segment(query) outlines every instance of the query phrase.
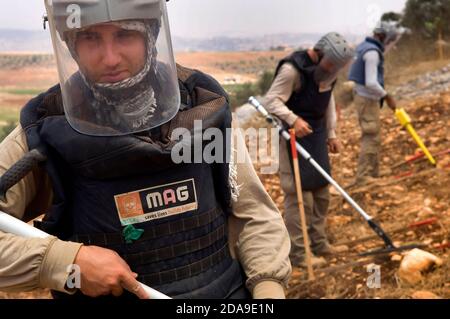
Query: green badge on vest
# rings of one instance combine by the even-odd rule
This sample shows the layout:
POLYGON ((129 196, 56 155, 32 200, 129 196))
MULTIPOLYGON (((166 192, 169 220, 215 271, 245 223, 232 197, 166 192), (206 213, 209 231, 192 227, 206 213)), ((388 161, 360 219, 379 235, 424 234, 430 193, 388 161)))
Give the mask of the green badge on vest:
POLYGON ((123 229, 122 234, 127 244, 132 244, 132 243, 140 238, 144 232, 144 230, 135 228, 133 225, 128 225, 123 229))

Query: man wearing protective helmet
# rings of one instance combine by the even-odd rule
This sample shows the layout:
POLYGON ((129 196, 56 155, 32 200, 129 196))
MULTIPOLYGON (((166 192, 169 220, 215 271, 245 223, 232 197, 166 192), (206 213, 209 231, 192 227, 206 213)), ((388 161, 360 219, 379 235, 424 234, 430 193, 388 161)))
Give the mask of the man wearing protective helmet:
MULTIPOLYGON (((296 52, 284 59, 279 63, 273 83, 266 96, 266 104, 269 111, 279 117, 289 127, 294 127, 299 142, 328 173, 330 169, 327 146, 332 153, 339 153, 339 144, 335 133, 336 119, 336 111, 334 98, 332 93, 339 71, 347 66, 352 61, 354 54, 353 50, 342 36, 336 33, 328 33, 312 49, 296 52)), ((329 255, 345 249, 345 247, 334 247, 328 242, 325 230, 325 218, 328 210, 329 200, 328 182, 304 159, 300 159, 300 168, 304 205, 312 251, 317 255, 329 255)), ((285 213, 284 217, 291 239, 291 261, 294 266, 304 265, 304 248, 299 216, 297 199, 290 150, 285 141, 281 139, 280 156, 280 175, 281 183, 285 196, 285 213)), ((313 256, 313 265, 319 266, 325 264, 325 259, 313 256)))
POLYGON ((279 213, 260 182, 248 158, 245 163, 234 163, 234 148, 242 149, 243 139, 230 140, 226 135, 232 125, 232 117, 225 92, 215 80, 205 74, 176 65, 173 56, 165 0, 48 0, 46 5, 61 84, 31 100, 21 111, 20 126, 1 144, 0 169, 2 174, 30 150, 39 151, 46 159, 45 164, 35 168, 7 192, 4 200, 0 199, 0 210, 28 221, 45 211, 40 227, 54 236, 46 239, 27 239, 0 232, 0 289, 8 291, 23 291, 41 287, 52 289, 54 297, 63 297, 72 292, 79 298, 107 295, 147 297, 138 280, 174 298, 245 298, 251 293, 254 298, 283 298, 290 272, 288 235, 279 213), (204 130, 211 128, 221 131, 225 148, 222 160, 175 163, 171 152, 181 141, 194 147, 196 143, 173 136, 176 129, 186 129, 195 135, 194 120, 201 120, 204 130), (68 268, 73 264, 78 265, 81 272, 80 287, 70 286, 68 268))
POLYGON ((389 108, 395 110, 396 106, 396 102, 392 95, 385 90, 384 77, 384 57, 387 47, 391 46, 397 40, 398 36, 397 28, 392 24, 387 22, 381 22, 374 30, 373 37, 367 37, 364 42, 357 47, 357 59, 351 68, 349 75, 349 80, 355 82, 355 97, 354 102, 357 108, 358 116, 362 134, 361 141, 361 149, 358 164, 356 179, 356 184, 364 184, 379 176, 379 155, 381 143, 380 134, 380 108, 385 100, 389 108))

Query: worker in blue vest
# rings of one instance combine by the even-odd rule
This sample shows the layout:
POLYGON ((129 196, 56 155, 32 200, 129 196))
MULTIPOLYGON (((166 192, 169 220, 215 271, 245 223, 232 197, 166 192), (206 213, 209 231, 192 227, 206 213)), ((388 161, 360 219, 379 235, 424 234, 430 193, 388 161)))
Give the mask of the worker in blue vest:
POLYGON ((399 34, 395 25, 388 22, 382 22, 374 29, 372 37, 367 37, 357 48, 357 59, 350 69, 349 80, 355 82, 355 86, 354 90, 355 94, 354 103, 357 108, 358 116, 362 134, 361 141, 361 146, 356 177, 356 184, 366 184, 379 176, 379 160, 381 143, 380 130, 381 126, 380 119, 380 110, 384 102, 394 111, 396 108, 396 102, 392 94, 388 93, 385 88, 385 57, 386 48, 396 41, 399 34))

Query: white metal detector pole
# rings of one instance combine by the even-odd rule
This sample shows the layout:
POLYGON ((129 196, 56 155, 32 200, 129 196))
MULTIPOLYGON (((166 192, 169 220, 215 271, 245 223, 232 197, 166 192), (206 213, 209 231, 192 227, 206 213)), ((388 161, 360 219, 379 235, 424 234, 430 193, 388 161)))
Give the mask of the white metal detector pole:
MULTIPOLYGON (((374 219, 364 211, 348 194, 325 170, 321 167, 303 147, 298 143, 296 143, 296 147, 301 156, 313 166, 335 189, 346 199, 348 203, 354 207, 363 217, 367 221, 374 219)), ((283 131, 282 134, 285 139, 290 140, 289 134, 285 131, 283 131)))
MULTIPOLYGON (((334 186, 337 191, 346 199, 348 203, 356 209, 363 217, 367 221, 374 219, 364 211, 347 193, 326 171, 322 168, 302 146, 298 143, 296 143, 296 147, 301 156, 313 166, 330 184, 334 186)), ((249 103, 253 105, 259 112, 267 118, 272 120, 272 124, 276 126, 282 136, 285 140, 290 141, 290 134, 282 127, 280 123, 276 122, 274 118, 273 118, 256 98, 250 96, 249 103)))
MULTIPOLYGON (((5 213, 0 211, 0 231, 7 233, 13 234, 19 236, 29 238, 46 238, 50 235, 28 224, 5 213)), ((150 299, 171 299, 171 298, 152 288, 142 283, 139 283, 142 287, 150 297, 150 299)))
MULTIPOLYGON (((394 249, 395 247, 392 241, 388 235, 377 222, 358 205, 336 181, 323 169, 301 145, 296 140, 296 147, 301 156, 313 166, 329 183, 335 187, 335 188, 344 198, 366 221, 373 230, 384 242, 387 247, 394 249)), ((254 97, 250 97, 248 102, 252 105, 261 113, 265 116, 267 121, 276 127, 279 131, 281 135, 285 140, 290 141, 291 138, 289 134, 278 120, 271 116, 258 100, 254 97)))

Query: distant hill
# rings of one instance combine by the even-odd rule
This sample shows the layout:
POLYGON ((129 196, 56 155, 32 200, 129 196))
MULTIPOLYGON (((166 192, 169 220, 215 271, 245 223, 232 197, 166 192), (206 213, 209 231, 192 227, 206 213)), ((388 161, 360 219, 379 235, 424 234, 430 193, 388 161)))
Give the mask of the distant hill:
MULTIPOLYGON (((261 51, 287 49, 307 48, 313 46, 320 38, 324 34, 308 33, 279 33, 281 34, 276 34, 251 37, 216 37, 205 39, 186 38, 175 36, 173 39, 173 44, 176 51, 261 51)), ((365 35, 357 35, 347 34, 346 37, 351 43, 357 43, 363 39, 365 35)))
POLYGON ((25 30, 0 29, 0 51, 17 52, 53 52, 51 41, 50 34, 48 30, 39 30, 35 31, 25 30))
POLYGON ((228 37, 224 36, 204 39, 186 38, 175 36, 173 40, 173 44, 176 51, 263 51, 280 48, 294 48, 310 46, 320 38, 320 34, 295 34, 286 33, 282 34, 266 35, 255 37, 228 37))
MULTIPOLYGON (((174 50, 179 52, 200 51, 253 51, 289 48, 307 47, 312 45, 320 38, 321 34, 295 33, 283 33, 281 34, 266 35, 255 37, 218 37, 201 39, 195 38, 189 38, 174 36, 173 40, 174 50)), ((24 30, 0 29, 0 51, 17 52, 52 52, 52 48, 49 30, 38 30, 34 31, 24 30)), ((358 37, 350 35, 346 37, 352 42, 358 41, 358 37)))

